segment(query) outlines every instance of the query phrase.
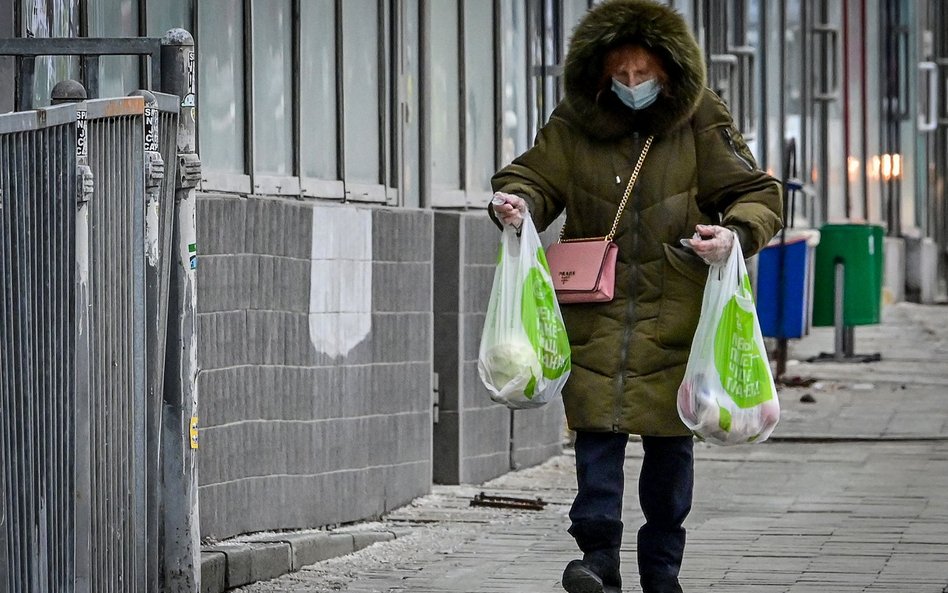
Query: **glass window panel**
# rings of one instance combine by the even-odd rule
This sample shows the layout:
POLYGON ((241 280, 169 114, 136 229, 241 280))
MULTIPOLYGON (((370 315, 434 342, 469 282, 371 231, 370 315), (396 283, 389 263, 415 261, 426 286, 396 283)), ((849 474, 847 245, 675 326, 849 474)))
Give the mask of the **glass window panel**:
POLYGON ((589 3, 588 0, 563 0, 563 27, 564 39, 567 43, 563 44, 564 52, 568 46, 568 43, 571 39, 572 33, 578 23, 585 15, 588 10, 589 3))
POLYGON ((901 138, 898 147, 898 182, 901 186, 901 211, 900 216, 901 230, 910 236, 916 236, 923 222, 920 216, 923 209, 922 196, 917 193, 917 175, 924 171, 925 165, 924 152, 924 137, 918 133, 919 104, 917 94, 920 88, 918 63, 922 59, 919 53, 920 43, 918 39, 919 32, 915 13, 916 3, 906 3, 901 6, 899 26, 909 32, 904 47, 900 47, 900 56, 899 63, 906 65, 905 77, 907 84, 907 90, 905 98, 907 117, 902 118, 899 124, 901 138))
POLYGON ((381 74, 379 68, 379 8, 377 0, 347 0, 342 3, 343 51, 344 70, 343 74, 344 102, 343 108, 345 132, 345 168, 347 181, 374 184, 381 183, 380 166, 380 94, 381 74))
POLYGON ((447 189, 456 189, 460 187, 460 148, 459 144, 460 114, 459 96, 460 90, 459 66, 458 5, 452 0, 435 0, 429 5, 430 27, 431 35, 429 40, 430 88, 431 105, 429 117, 430 127, 430 161, 432 185, 436 188, 447 189))
POLYGON ((170 30, 174 28, 182 28, 194 34, 193 11, 193 0, 148 0, 147 7, 147 32, 149 36, 162 37, 170 30))
POLYGON ((253 21, 254 140, 255 170, 259 173, 285 176, 293 174, 293 128, 292 49, 292 0, 256 0, 253 4, 253 21))
POLYGON ((523 0, 501 0, 501 38, 503 71, 502 80, 502 163, 509 163, 517 156, 527 150, 529 126, 526 95, 527 81, 527 59, 526 14, 523 0))
MULTIPOLYGON (((89 31, 90 37, 138 37, 139 10, 137 0, 98 0, 88 4, 89 31)), ((135 57, 102 57, 99 61, 99 97, 123 96, 141 87, 139 72, 139 59, 135 57)))
POLYGON ((301 111, 301 176, 333 180, 338 178, 337 129, 337 89, 335 0, 301 0, 301 96, 304 100, 304 107, 301 111))
POLYGON ((695 17, 694 0, 675 0, 672 5, 683 17, 686 21, 693 26, 695 22, 695 17))
POLYGON ((418 3, 410 2, 402 5, 401 9, 402 21, 402 33, 399 39, 402 65, 401 74, 402 78, 401 85, 402 100, 404 101, 402 117, 398 117, 402 146, 399 154, 402 176, 400 189, 404 206, 416 208, 420 207, 420 173, 422 165, 417 157, 421 143, 420 127, 418 121, 420 111, 418 78, 419 74, 420 30, 420 13, 418 3))
POLYGON ((790 176, 785 169, 787 165, 786 152, 782 131, 783 122, 781 118, 781 103, 783 95, 783 86, 787 78, 784 67, 780 59, 781 45, 784 41, 785 33, 780 24, 780 3, 766 3, 762 8, 765 12, 766 30, 760 32, 763 43, 763 52, 760 59, 760 64, 763 73, 761 77, 761 81, 770 81, 763 85, 761 91, 767 118, 761 121, 763 135, 766 139, 766 145, 762 144, 764 158, 759 164, 771 174, 783 178, 790 176))
POLYGON ((559 101, 557 77, 547 71, 559 64, 558 46, 562 29, 557 17, 557 9, 554 5, 554 0, 545 0, 541 10, 538 14, 538 23, 542 23, 537 28, 539 35, 535 43, 540 52, 534 54, 534 63, 542 67, 548 73, 534 76, 535 84, 539 87, 537 91, 540 95, 541 103, 538 110, 538 118, 537 125, 541 126, 546 123, 559 101))
POLYGON ((198 24, 201 47, 201 54, 198 63, 200 150, 202 161, 209 171, 241 174, 245 172, 244 148, 245 144, 244 121, 244 84, 243 31, 244 25, 242 0, 202 0, 199 9, 198 24))
MULTIPOLYGON (((31 36, 39 38, 74 37, 79 36, 79 11, 78 0, 23 0, 21 16, 23 25, 21 36, 31 36)), ((64 57, 38 57, 35 61, 35 71, 33 107, 49 106, 50 92, 57 82, 68 79, 79 79, 78 59, 64 57)))
MULTIPOLYGON (((13 110, 14 104, 14 60, 10 58, 0 57, 0 114, 13 110)), ((0 0, 0 38, 11 38, 15 36, 13 14, 13 0, 0 0)))
POLYGON ((398 10, 393 6, 396 2, 386 3, 382 2, 382 21, 386 24, 382 25, 382 54, 381 59, 384 64, 382 80, 383 101, 381 105, 383 112, 382 121, 381 144, 383 152, 383 183, 390 188, 398 188, 397 169, 398 154, 394 149, 396 140, 396 132, 393 125, 397 108, 397 65, 393 58, 397 49, 392 37, 392 23, 393 13, 398 10))
MULTIPOLYGON (((815 164, 822 169, 818 173, 825 182, 825 211, 821 212, 823 221, 845 221, 848 216, 845 197, 847 174, 847 148, 851 148, 851 144, 847 146, 843 108, 843 69, 840 65, 845 58, 845 49, 842 45, 842 36, 834 42, 828 38, 824 45, 828 60, 834 55, 837 66, 834 71, 831 61, 825 68, 826 72, 818 74, 826 81, 822 83, 823 88, 835 91, 837 98, 827 104, 825 120, 820 125, 825 126, 826 140, 819 139, 819 132, 814 134, 814 153, 821 159, 815 164)), ((830 0, 825 3, 828 24, 842 32, 842 0, 830 0)))
MULTIPOLYGON (((785 141, 793 139, 795 146, 795 158, 798 177, 804 183, 809 185, 813 184, 808 165, 809 157, 804 140, 804 123, 806 115, 804 111, 807 102, 804 96, 805 91, 804 87, 807 71, 804 67, 804 34, 801 13, 802 7, 799 0, 789 0, 786 9, 786 28, 782 38, 785 45, 783 97, 785 112, 785 128, 784 133, 785 141)), ((798 193, 793 204, 792 220, 796 226, 806 226, 811 223, 810 200, 805 194, 798 193)))
POLYGON ((490 179, 496 169, 495 156, 494 112, 494 81, 493 36, 483 33, 493 28, 493 14, 492 3, 475 0, 466 0, 464 22, 465 30, 465 76, 467 120, 466 125, 467 189, 490 192, 490 179))
MULTIPOLYGON (((862 148, 864 144, 864 109, 868 98, 862 95, 864 44, 863 31, 860 27, 851 27, 843 37, 847 42, 845 61, 848 72, 848 79, 843 81, 849 88, 849 100, 847 104, 849 116, 848 121, 844 122, 848 127, 850 139, 846 165, 847 181, 849 185, 850 207, 848 218, 855 220, 867 220, 863 196, 865 195, 864 177, 865 155, 862 148)), ((859 23, 860 6, 849 6, 849 23, 859 23)))
MULTIPOLYGON (((866 220, 871 223, 880 223, 884 221, 882 189, 883 181, 880 173, 882 157, 886 152, 881 135, 885 119, 882 109, 883 99, 877 89, 883 89, 883 78, 886 73, 883 68, 867 68, 866 73, 865 88, 869 90, 863 107, 866 111, 866 120, 869 124, 865 131, 865 140, 868 152, 865 156, 866 164, 866 220)), ((888 62, 883 57, 883 43, 868 41, 865 46, 867 64, 884 64, 888 62)), ((880 18, 868 19, 865 36, 867 40, 877 40, 882 38, 880 18)), ((867 0, 865 9, 867 14, 881 14, 882 8, 878 0, 867 0)))

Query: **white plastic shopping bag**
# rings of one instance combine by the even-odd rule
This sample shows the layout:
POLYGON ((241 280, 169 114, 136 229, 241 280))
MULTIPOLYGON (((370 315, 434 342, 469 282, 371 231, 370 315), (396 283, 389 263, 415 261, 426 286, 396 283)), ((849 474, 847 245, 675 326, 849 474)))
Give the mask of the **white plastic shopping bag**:
POLYGON ((700 316, 684 378, 678 392, 677 404, 680 418, 697 436, 709 442, 722 445, 761 442, 768 438, 779 420, 779 403, 755 307, 749 278, 739 242, 735 240, 727 262, 711 265, 700 316))
POLYGON ((479 349, 478 372, 492 399, 515 409, 539 407, 559 395, 570 373, 571 366, 570 347, 558 303, 555 296, 543 247, 531 219, 528 215, 524 220, 519 239, 512 227, 505 227, 502 234, 499 256, 479 349))

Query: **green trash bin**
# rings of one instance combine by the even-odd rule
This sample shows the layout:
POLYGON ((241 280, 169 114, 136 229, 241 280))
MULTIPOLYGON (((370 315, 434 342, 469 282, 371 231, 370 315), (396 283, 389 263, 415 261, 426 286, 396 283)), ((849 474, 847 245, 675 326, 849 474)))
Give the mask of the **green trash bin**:
POLYGON ((847 327, 880 323, 884 261, 883 227, 875 225, 855 224, 827 224, 820 229, 821 239, 816 251, 813 320, 813 326, 834 326, 835 270, 838 261, 844 264, 844 280, 843 325, 847 327))

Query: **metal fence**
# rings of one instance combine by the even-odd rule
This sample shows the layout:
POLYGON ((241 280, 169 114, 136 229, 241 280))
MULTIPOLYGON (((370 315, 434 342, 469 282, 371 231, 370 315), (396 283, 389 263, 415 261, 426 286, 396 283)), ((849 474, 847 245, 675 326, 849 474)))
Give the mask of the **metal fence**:
MULTIPOLYGON (((193 301, 180 296, 193 293, 193 272, 184 273, 188 291, 181 291, 182 271, 191 269, 187 247, 182 261, 173 242, 194 220, 177 221, 181 204, 191 201, 197 156, 178 154, 192 132, 180 139, 180 97, 141 90, 130 97, 84 101, 37 111, 0 115, 0 472, 0 590, 15 592, 129 593, 197 590, 197 542, 166 538, 168 514, 183 523, 187 533, 196 521, 193 457, 163 455, 170 446, 187 450, 192 435, 177 429, 183 414, 189 427, 196 390, 175 378, 193 376, 193 369, 184 368, 175 349, 166 349, 169 336, 176 342, 192 320, 193 301), (190 176, 178 173, 178 162, 189 163, 190 176), (173 394, 165 391, 166 376, 172 378, 173 394)), ((170 50, 172 72, 188 49, 178 44, 170 50)))
POLYGON ((90 489, 90 549, 95 550, 90 577, 93 591, 145 590, 146 518, 145 384, 144 179, 143 99, 91 100, 87 105, 88 160, 96 186, 90 205, 89 251, 90 325, 90 489))
POLYGON ((75 241, 77 180, 76 175, 76 113, 72 106, 0 117, 0 272, 2 303, 0 314, 0 455, 2 494, 0 501, 0 581, 12 592, 69 591, 73 577, 75 480, 74 366, 75 358, 75 241))

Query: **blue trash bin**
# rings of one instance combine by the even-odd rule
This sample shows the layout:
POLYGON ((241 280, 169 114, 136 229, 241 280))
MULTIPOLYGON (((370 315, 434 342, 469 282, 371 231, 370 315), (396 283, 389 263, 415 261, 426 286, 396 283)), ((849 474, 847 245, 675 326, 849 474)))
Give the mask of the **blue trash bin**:
POLYGON ((819 231, 788 231, 785 244, 781 244, 778 238, 762 250, 758 256, 757 285, 757 311, 763 336, 781 339, 792 339, 801 338, 809 333, 812 319, 813 274, 815 245, 819 243, 819 231), (783 269, 783 282, 781 286, 781 265, 783 269))

